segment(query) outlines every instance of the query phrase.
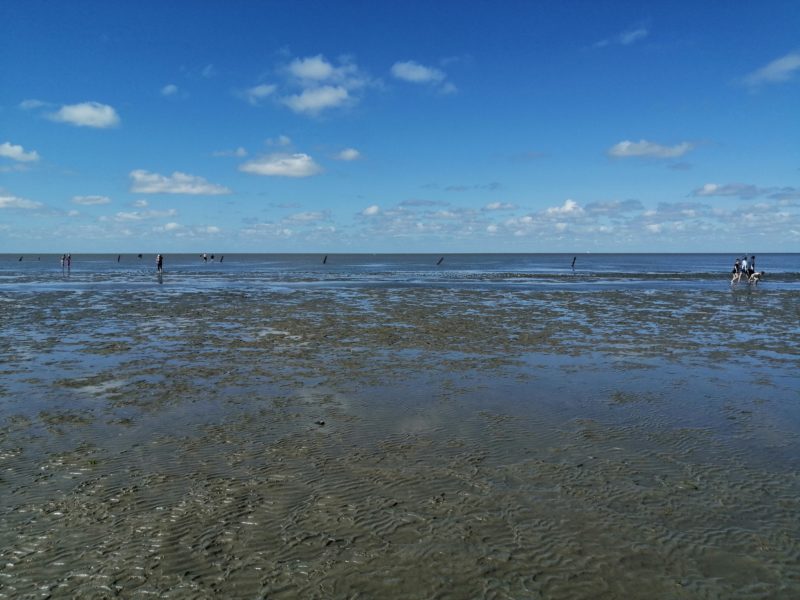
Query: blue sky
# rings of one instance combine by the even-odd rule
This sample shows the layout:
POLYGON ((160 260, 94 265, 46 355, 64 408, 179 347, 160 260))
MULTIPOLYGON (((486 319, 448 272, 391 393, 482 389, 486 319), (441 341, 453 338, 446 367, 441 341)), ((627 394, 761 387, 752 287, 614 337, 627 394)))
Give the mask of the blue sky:
POLYGON ((0 252, 486 252, 797 251, 800 247, 800 3, 796 2, 292 2, 51 2, 7 0, 0 5, 0 252))

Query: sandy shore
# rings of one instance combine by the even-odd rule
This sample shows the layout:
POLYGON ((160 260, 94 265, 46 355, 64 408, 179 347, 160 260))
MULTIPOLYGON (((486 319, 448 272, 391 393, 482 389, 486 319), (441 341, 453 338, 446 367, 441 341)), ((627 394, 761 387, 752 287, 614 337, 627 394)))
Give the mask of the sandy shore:
POLYGON ((790 294, 611 291, 590 293, 407 287, 185 292, 165 288, 154 292, 48 292, 12 295, 0 302, 0 598, 82 597, 269 598, 393 597, 400 598, 786 598, 800 593, 800 476, 800 412, 796 405, 799 346, 796 301, 790 294))

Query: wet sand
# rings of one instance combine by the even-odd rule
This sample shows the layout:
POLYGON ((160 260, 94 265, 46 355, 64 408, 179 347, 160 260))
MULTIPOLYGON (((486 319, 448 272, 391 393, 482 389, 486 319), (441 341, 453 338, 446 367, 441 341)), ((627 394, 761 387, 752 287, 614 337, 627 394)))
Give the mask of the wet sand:
POLYGON ((164 286, 151 291, 99 290, 17 293, 0 297, 0 598, 114 597, 219 598, 421 598, 785 598, 800 594, 800 413, 796 376, 800 362, 797 296, 765 290, 705 291, 565 291, 373 286, 350 288, 309 287, 189 291, 164 286))

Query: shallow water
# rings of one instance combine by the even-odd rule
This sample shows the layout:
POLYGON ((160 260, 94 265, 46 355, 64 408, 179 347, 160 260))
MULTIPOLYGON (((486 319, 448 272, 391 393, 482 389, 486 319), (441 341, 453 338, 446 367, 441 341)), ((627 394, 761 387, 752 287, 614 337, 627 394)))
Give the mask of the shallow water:
POLYGON ((656 278, 632 287, 613 274, 600 285, 520 286, 486 276, 476 284, 451 284, 441 274, 418 283, 361 273, 326 281, 291 270, 205 276, 194 265, 180 277, 168 271, 160 285, 152 274, 61 273, 50 268, 21 275, 0 290, 0 597, 194 597, 785 598, 800 594, 800 385, 800 304, 789 271, 780 284, 735 287, 708 280, 698 289, 656 278))

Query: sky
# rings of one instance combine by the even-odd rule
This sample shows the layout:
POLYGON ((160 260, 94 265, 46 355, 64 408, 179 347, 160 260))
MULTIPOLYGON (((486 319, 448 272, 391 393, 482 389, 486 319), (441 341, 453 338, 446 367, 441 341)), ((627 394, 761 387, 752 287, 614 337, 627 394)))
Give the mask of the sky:
POLYGON ((800 250, 800 2, 763 0, 759 2, 453 1, 249 1, 139 2, 6 0, 0 3, 0 252, 733 252, 796 252, 800 250))

